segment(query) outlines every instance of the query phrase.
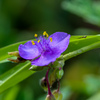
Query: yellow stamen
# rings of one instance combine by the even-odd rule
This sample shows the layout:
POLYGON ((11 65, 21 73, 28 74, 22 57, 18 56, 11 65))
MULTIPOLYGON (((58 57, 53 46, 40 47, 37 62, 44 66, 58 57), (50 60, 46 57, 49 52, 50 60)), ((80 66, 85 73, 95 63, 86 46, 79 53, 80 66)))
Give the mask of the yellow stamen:
POLYGON ((46 31, 44 31, 43 34, 44 37, 46 35, 46 31))
POLYGON ((35 34, 34 37, 37 37, 39 35, 35 34))
POLYGON ((31 43, 32 41, 32 45, 35 45, 34 41, 32 39, 31 43))
POLYGON ((40 41, 41 40, 36 41, 39 43, 40 41))
POLYGON ((50 42, 54 41, 53 40, 51 36, 50 38, 50 42))
POLYGON ((46 36, 48 39, 49 36, 45 30, 43 33, 43 36, 46 36))
POLYGON ((46 36, 48 39, 49 36, 46 32, 46 36))

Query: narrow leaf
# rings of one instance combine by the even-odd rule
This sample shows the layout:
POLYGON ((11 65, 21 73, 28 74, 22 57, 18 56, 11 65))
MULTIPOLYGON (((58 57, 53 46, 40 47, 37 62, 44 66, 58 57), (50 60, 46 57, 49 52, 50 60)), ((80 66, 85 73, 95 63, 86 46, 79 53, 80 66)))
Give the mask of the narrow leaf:
POLYGON ((16 66, 7 72, 1 75, 0 78, 0 94, 2 92, 10 87, 11 87, 25 79, 34 73, 34 71, 30 71, 29 68, 31 67, 31 63, 29 62, 23 62, 25 63, 21 63, 16 66))
POLYGON ((96 48, 100 48, 100 35, 96 35, 94 36, 88 36, 84 38, 83 36, 75 36, 75 38, 73 37, 71 38, 68 48, 59 59, 63 59, 66 60, 76 56, 85 52, 96 48))

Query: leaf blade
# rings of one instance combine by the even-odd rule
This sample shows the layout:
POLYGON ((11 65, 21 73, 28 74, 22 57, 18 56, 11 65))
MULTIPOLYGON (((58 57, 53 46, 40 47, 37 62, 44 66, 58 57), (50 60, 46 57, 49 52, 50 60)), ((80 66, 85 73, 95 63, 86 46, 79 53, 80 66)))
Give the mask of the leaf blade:
POLYGON ((16 66, 10 70, 0 76, 0 93, 12 86, 13 86, 18 83, 20 82, 34 73, 36 72, 32 71, 28 70, 30 66, 31 68, 31 63, 29 62, 23 62, 25 63, 21 63, 16 66))
POLYGON ((91 45, 84 47, 72 52, 68 52, 70 53, 64 55, 63 58, 65 60, 67 60, 78 55, 90 50, 100 47, 100 42, 96 42, 98 43, 95 43, 91 45))

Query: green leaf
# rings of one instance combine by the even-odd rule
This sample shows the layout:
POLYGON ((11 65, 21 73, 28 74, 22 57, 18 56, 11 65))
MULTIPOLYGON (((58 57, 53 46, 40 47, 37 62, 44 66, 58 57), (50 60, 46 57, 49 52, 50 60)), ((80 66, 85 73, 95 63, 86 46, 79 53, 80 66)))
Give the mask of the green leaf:
POLYGON ((86 19, 84 20, 94 25, 100 26, 100 12, 99 14, 100 10, 100 6, 98 5, 100 5, 100 1, 98 2, 94 0, 95 1, 91 0, 64 0, 62 3, 62 7, 63 9, 68 11, 72 13, 77 15, 78 16, 83 17, 81 18, 86 19), (91 5, 92 3, 92 7, 91 5))
POLYGON ((23 62, 25 63, 21 63, 16 66, 7 72, 1 75, 0 78, 0 93, 9 88, 10 87, 11 87, 25 79, 34 73, 36 71, 30 71, 29 68, 31 67, 31 63, 29 62, 23 62))
POLYGON ((93 36, 83 36, 85 37, 81 36, 72 36, 70 40, 70 42, 68 48, 63 54, 62 56, 61 54, 61 57, 57 59, 62 59, 66 60, 76 56, 85 52, 96 48, 100 48, 100 35, 95 35, 93 36))
POLYGON ((17 85, 11 88, 10 90, 6 93, 5 97, 2 98, 3 100, 16 100, 17 97, 18 96, 18 93, 20 91, 20 86, 17 85), (4 99, 3 98, 4 98, 4 99))

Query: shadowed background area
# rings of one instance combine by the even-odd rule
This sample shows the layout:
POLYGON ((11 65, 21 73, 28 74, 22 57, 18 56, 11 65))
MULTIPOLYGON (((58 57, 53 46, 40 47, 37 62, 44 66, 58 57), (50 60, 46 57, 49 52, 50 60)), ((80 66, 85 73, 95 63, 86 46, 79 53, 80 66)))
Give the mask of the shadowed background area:
MULTIPOLYGON (((55 32, 60 31, 68 33, 72 35, 95 35, 100 34, 100 1, 98 0, 0 0, 0 48, 20 41, 32 39, 34 38, 34 34, 36 33, 40 36, 46 30, 49 35, 54 33, 55 32)), ((63 95, 63 100, 100 100, 100 90, 100 57, 100 49, 95 49, 82 54, 66 61, 64 68, 64 75, 60 82, 61 84, 61 91, 63 95)), ((0 100, 44 100, 45 96, 46 96, 46 92, 44 92, 39 84, 40 79, 45 75, 46 71, 44 70, 34 74, 20 83, 15 86, 12 87, 0 94, 0 100)), ((9 62, 7 63, 0 64, 0 75, 12 68, 17 64, 9 62)), ((56 82, 52 89, 55 89, 57 86, 56 82)))

